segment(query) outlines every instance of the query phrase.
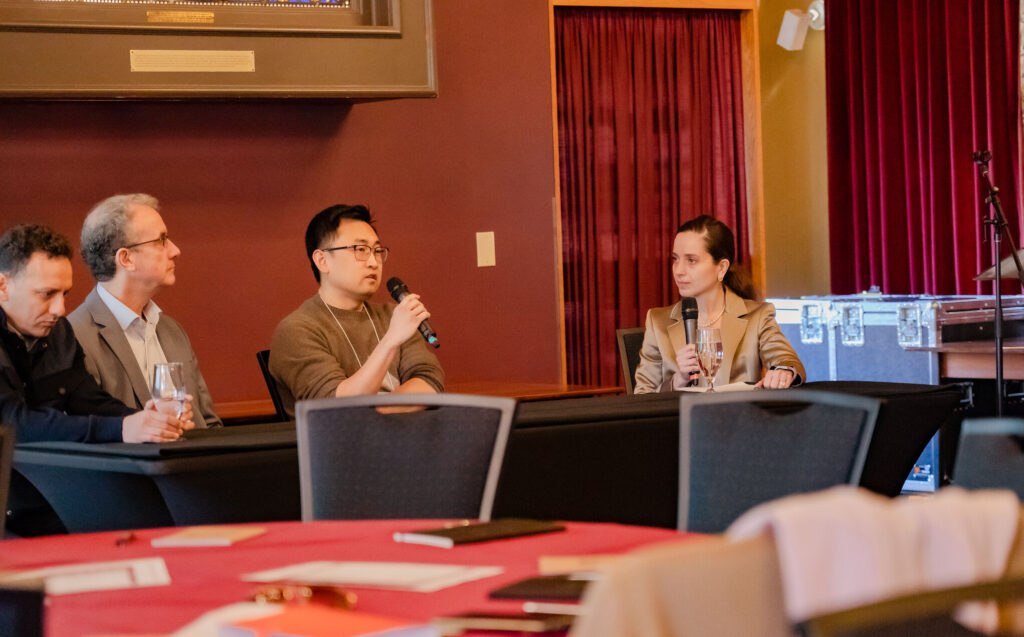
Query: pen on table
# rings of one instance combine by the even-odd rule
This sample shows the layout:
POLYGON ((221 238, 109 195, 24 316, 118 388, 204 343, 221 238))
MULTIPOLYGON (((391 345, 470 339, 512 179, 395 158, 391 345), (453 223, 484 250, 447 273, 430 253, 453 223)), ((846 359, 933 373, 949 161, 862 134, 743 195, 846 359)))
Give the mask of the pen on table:
POLYGON ((129 532, 121 534, 116 538, 115 543, 116 546, 125 546, 135 541, 136 539, 134 532, 129 531, 129 532))

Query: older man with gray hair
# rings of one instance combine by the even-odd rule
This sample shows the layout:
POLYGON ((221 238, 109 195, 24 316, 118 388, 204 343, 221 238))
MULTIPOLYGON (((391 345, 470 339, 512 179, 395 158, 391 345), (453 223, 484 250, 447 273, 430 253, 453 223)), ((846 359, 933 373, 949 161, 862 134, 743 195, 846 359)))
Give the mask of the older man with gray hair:
POLYGON ((221 426, 189 339, 180 324, 162 312, 152 299, 162 289, 175 284, 175 262, 181 251, 169 237, 156 198, 139 193, 110 197, 96 204, 85 220, 81 234, 82 256, 98 283, 85 300, 68 318, 86 355, 86 368, 102 388, 128 405, 142 406, 150 399, 154 363, 182 362, 187 390, 195 399, 193 419, 197 428, 221 426))

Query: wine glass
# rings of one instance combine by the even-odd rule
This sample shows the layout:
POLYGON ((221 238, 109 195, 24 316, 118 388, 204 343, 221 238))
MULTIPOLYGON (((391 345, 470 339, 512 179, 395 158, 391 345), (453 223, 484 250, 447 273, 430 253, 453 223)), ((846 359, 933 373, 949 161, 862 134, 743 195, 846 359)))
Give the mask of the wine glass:
POLYGON ((698 364, 708 387, 707 392, 714 392, 714 380, 723 359, 723 348, 720 330, 716 328, 700 328, 697 340, 697 350, 698 364))
POLYGON ((174 415, 180 419, 185 407, 186 395, 185 377, 182 363, 178 362, 155 363, 152 381, 152 396, 154 400, 156 409, 161 412, 174 415))

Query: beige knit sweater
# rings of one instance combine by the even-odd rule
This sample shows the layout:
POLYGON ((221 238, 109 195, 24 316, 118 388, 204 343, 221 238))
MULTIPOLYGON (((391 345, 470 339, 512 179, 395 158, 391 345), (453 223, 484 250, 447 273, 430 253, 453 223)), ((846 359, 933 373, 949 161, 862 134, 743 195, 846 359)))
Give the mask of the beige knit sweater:
MULTIPOLYGON (((298 308, 279 323, 273 334, 270 351, 269 369, 276 382, 286 409, 290 416, 294 416, 294 403, 299 400, 333 397, 338 384, 357 371, 370 355, 386 332, 395 306, 391 304, 364 303, 365 311, 352 311, 327 306, 318 294, 303 302, 298 308)), ((404 343, 390 366, 390 378, 386 377, 381 391, 390 391, 395 377, 400 384, 414 378, 421 378, 439 392, 443 391, 444 373, 435 355, 430 351, 418 332, 404 343)))

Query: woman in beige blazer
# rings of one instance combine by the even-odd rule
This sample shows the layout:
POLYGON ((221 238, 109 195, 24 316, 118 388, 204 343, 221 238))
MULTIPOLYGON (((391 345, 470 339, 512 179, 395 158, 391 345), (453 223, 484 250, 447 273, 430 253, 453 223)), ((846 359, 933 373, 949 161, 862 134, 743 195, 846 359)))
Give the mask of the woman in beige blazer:
MULTIPOLYGON (((673 279, 682 297, 695 297, 699 311, 698 326, 717 328, 721 330, 724 354, 715 384, 750 382, 766 388, 783 388, 801 383, 806 377, 804 367, 777 324, 773 305, 755 300, 754 289, 748 278, 733 266, 735 259, 735 240, 728 226, 708 215, 702 215, 680 226, 673 245, 672 266, 673 279)), ((651 309, 647 314, 645 335, 635 376, 635 394, 679 390, 699 374, 695 345, 686 342, 680 301, 671 306, 651 309)))

